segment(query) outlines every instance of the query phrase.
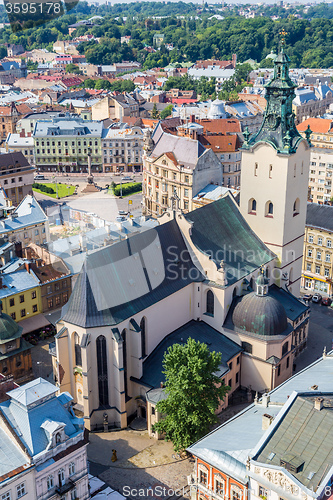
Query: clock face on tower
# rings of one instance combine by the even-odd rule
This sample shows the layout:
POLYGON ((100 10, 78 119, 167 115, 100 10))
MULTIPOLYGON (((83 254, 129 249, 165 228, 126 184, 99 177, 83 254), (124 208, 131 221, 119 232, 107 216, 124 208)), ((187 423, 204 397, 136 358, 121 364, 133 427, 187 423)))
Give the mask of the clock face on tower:
POLYGON ((269 114, 266 119, 267 125, 269 129, 274 130, 278 127, 280 121, 280 117, 277 116, 273 114, 269 114))

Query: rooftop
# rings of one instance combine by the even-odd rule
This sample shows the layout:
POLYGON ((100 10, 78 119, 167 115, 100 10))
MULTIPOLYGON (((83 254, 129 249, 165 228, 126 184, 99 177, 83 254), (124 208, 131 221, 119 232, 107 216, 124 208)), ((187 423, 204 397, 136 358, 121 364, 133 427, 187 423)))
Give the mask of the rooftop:
POLYGON ((310 227, 315 228, 323 229, 329 231, 333 231, 333 207, 329 205, 321 205, 313 203, 308 203, 307 205, 306 226, 310 227))

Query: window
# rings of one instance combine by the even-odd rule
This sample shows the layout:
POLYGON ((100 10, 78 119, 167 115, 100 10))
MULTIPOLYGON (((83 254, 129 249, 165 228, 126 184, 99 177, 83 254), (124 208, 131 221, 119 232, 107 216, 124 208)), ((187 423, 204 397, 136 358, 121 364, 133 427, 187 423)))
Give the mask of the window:
POLYGON ((51 298, 49 298, 47 302, 48 302, 48 307, 49 309, 53 307, 53 299, 51 298))
POLYGON ((3 494, 2 493, 1 500, 11 500, 11 494, 9 490, 8 492, 7 492, 3 494))
POLYGON ((284 356, 288 351, 288 342, 285 342, 282 347, 282 356, 284 356))
POLYGON ((321 260, 322 253, 320 253, 322 252, 318 250, 316 254, 316 258, 317 260, 321 260))
POLYGON ((75 474, 75 463, 73 462, 72 461, 69 465, 69 476, 71 476, 75 474))
POLYGON ((320 274, 320 266, 316 266, 315 268, 315 272, 316 274, 320 274))
POLYGON ((281 366, 279 365, 278 366, 277 375, 279 378, 281 370, 281 366))
POLYGON ((254 175, 257 176, 258 174, 258 163, 255 163, 254 170, 254 175))
POLYGON ((23 303, 25 299, 24 296, 25 295, 20 295, 19 300, 20 298, 20 303, 23 303))
POLYGON ((82 361, 81 350, 80 339, 79 335, 75 332, 74 336, 75 354, 75 365, 81 367, 82 365, 82 361))
POLYGON ((269 202, 266 203, 266 214, 264 215, 269 216, 273 216, 273 203, 269 201, 269 202))
POLYGON ((23 309, 20 311, 21 317, 25 317, 26 315, 26 311, 27 310, 23 309))
POLYGON ((34 299, 36 298, 36 291, 33 291, 31 295, 33 300, 34 299))
POLYGON ((223 478, 220 476, 215 476, 215 487, 214 489, 216 494, 217 494, 223 497, 224 495, 224 483, 225 485, 223 478))
POLYGON ((240 489, 235 487, 232 487, 231 492, 231 500, 241 500, 242 496, 242 493, 240 489))
POLYGON ((16 320, 16 313, 14 312, 15 313, 11 313, 11 316, 13 320, 16 320))
POLYGON ((33 306, 33 313, 37 312, 38 309, 36 304, 34 305, 33 306))
POLYGON ((249 205, 248 209, 249 213, 256 213, 256 212, 257 207, 256 200, 252 198, 252 199, 249 200, 249 205))
POLYGON ((331 262, 331 254, 330 253, 326 253, 325 257, 325 261, 327 262, 331 262))
POLYGON ((293 208, 293 216, 295 216, 299 214, 300 208, 300 200, 297 198, 294 203, 293 208))
POLYGON ((288 356, 286 364, 286 368, 289 368, 289 364, 290 360, 289 356, 288 356))
POLYGON ((332 247, 332 243, 331 240, 327 240, 327 244, 326 242, 328 248, 331 248, 332 247))
POLYGON ((55 305, 57 306, 61 305, 61 298, 60 296, 56 296, 55 301, 55 305))
POLYGON ((324 273, 325 277, 329 277, 330 275, 329 268, 325 268, 324 273))
POLYGON ((74 488, 71 492, 71 500, 76 500, 78 497, 76 488, 74 488))
POLYGON ((205 471, 201 469, 199 471, 199 483, 205 486, 207 486, 208 480, 208 472, 205 471))
POLYGON ((10 307, 13 307, 15 305, 15 301, 14 298, 11 298, 10 301, 10 307))
POLYGON ((146 323, 147 321, 145 317, 144 316, 141 320, 140 324, 141 334, 141 357, 143 358, 147 355, 146 348, 146 323))
MULTIPOLYGON (((96 340, 97 367, 98 382, 99 402, 100 406, 109 405, 108 386, 108 377, 107 362, 106 341, 105 337, 101 334, 96 340)), ((124 356, 126 354, 124 351, 124 356)))
POLYGON ((238 356, 237 359, 237 365, 241 364, 240 363, 240 356, 238 356))
POLYGON ((63 293, 63 303, 66 303, 68 300, 68 293, 66 292, 67 293, 63 293))
POLYGON ((313 235, 309 235, 308 239, 309 243, 313 243, 314 239, 313 241, 313 235))
POLYGON ((311 272, 311 269, 312 267, 310 263, 307 263, 306 266, 306 270, 310 272, 311 272))
POLYGON ((18 499, 25 495, 26 494, 25 483, 22 483, 16 486, 17 496, 18 499))
POLYGON ((232 388, 232 379, 229 379, 228 384, 229 387, 232 388))
POLYGON ((237 372, 236 375, 236 385, 239 381, 239 372, 237 372))
POLYGON ((184 196, 187 197, 189 196, 189 191, 186 187, 186 189, 184 189, 184 196))
POLYGON ((268 495, 268 490, 264 488, 261 486, 259 486, 259 497, 260 497, 265 500, 267 499, 268 495))
POLYGON ((65 473, 64 469, 60 469, 58 472, 58 474, 59 486, 63 486, 65 482, 65 473))
POLYGON ((310 248, 308 248, 307 256, 310 257, 312 257, 313 250, 310 248))
POLYGON ((52 287, 53 286, 49 285, 47 287, 47 294, 53 293, 52 292, 52 287))
POLYGON ((206 314, 213 316, 214 316, 214 295, 212 291, 210 290, 207 291, 206 300, 206 314))
POLYGON ((49 490, 53 488, 54 486, 54 479, 53 475, 51 475, 47 477, 47 490, 49 490))
POLYGON ((322 245, 323 240, 322 237, 318 237, 318 245, 322 245))
POLYGON ((272 178, 272 172, 273 166, 271 165, 269 165, 269 178, 272 178))

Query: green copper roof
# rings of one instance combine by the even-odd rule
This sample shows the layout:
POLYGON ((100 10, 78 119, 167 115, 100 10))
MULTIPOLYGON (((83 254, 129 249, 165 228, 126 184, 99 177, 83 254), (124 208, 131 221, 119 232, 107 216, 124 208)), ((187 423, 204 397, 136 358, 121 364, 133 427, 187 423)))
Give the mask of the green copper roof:
POLYGON ((260 142, 265 142, 269 144, 280 153, 287 154, 294 154, 302 137, 297 130, 294 119, 294 114, 292 110, 292 103, 295 96, 294 90, 296 86, 289 77, 289 58, 284 52, 282 47, 281 51, 274 61, 274 72, 273 77, 265 87, 267 104, 262 125, 260 129, 256 134, 249 138, 249 134, 245 135, 244 149, 248 149, 260 142))
POLYGON ((8 314, 1 313, 0 318, 0 344, 3 344, 21 337, 22 332, 23 328, 18 325, 8 314))

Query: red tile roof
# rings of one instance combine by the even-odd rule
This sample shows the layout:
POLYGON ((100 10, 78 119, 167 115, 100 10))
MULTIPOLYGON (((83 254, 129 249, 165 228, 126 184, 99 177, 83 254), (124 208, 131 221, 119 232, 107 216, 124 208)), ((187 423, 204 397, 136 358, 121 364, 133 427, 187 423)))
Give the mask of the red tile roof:
POLYGON ((203 134, 198 137, 199 140, 206 148, 211 149, 216 153, 230 152, 234 152, 238 150, 240 146, 239 140, 237 135, 231 135, 227 136, 219 135, 207 135, 203 134))
POLYGON ((312 132, 319 133, 325 133, 330 132, 333 126, 333 124, 332 120, 328 119, 316 118, 308 118, 297 126, 298 131, 301 132, 305 131, 308 127, 309 124, 311 128, 312 132))
POLYGON ((200 120, 196 120, 196 123, 200 124, 204 129, 204 133, 222 134, 225 135, 228 133, 241 133, 241 128, 239 120, 235 119, 202 119, 200 120))

